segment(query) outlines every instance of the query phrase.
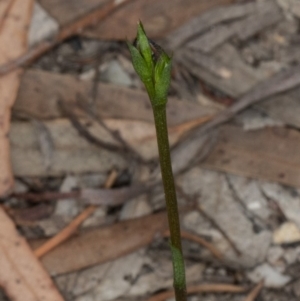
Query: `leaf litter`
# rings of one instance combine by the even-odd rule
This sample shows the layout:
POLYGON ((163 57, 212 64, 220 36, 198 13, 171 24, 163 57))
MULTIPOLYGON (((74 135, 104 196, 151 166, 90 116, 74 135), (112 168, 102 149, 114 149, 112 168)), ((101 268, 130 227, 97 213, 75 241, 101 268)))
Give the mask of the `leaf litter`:
MULTIPOLYGON (((11 68, 27 65, 33 60, 33 68, 28 68, 21 79, 20 89, 15 85, 11 95, 18 93, 12 113, 12 124, 10 133, 11 151, 6 148, 5 163, 7 173, 12 180, 8 158, 11 154, 13 175, 27 188, 3 197, 4 207, 18 225, 23 236, 36 238, 29 243, 35 248, 45 242, 45 237, 59 235, 78 212, 81 222, 89 216, 80 228, 72 228, 73 236, 42 257, 41 261, 66 300, 125 300, 140 299, 161 300, 172 297, 170 290, 172 283, 165 235, 166 223, 164 209, 157 158, 153 121, 147 97, 133 74, 124 45, 114 41, 124 39, 123 30, 130 37, 134 31, 136 14, 143 17, 151 35, 162 38, 162 43, 174 53, 174 75, 176 82, 172 88, 168 111, 170 137, 178 186, 183 192, 180 198, 185 237, 195 239, 183 241, 189 282, 194 300, 256 300, 259 294, 262 300, 297 300, 299 293, 295 284, 300 276, 291 269, 299 264, 297 246, 300 209, 298 175, 298 117, 299 55, 296 47, 298 18, 297 5, 292 1, 205 1, 173 4, 155 1, 151 11, 147 2, 123 1, 116 11, 116 2, 89 1, 83 6, 81 0, 76 0, 76 9, 69 9, 70 3, 65 1, 58 4, 43 0, 40 7, 35 7, 29 42, 36 45, 21 58, 26 49, 2 63, 11 68), (121 82, 103 74, 111 66, 120 66, 113 71, 126 74, 126 87, 116 85, 121 82), (118 175, 111 189, 103 189, 106 177, 115 169, 118 175), (61 188, 71 173, 75 184, 67 191, 61 188), (115 29, 124 16, 130 16, 119 31, 115 29), (97 26, 79 30, 95 23, 89 16, 102 20, 97 26), (39 29, 39 20, 47 20, 47 26, 39 29), (280 289, 275 298, 269 287, 280 289), (72 118, 58 104, 61 100, 72 118), (156 15, 154 11, 165 11, 164 15, 156 15), (52 35, 56 37, 52 42, 46 39, 52 35), (98 42, 95 37, 108 40, 98 42), (16 57, 18 63, 9 64, 16 57), (170 27, 165 27, 167 17, 170 27), (136 160, 137 154, 144 160, 136 160), (174 10, 166 9, 171 4, 174 10)), ((15 1, 1 1, 0 15, 5 16, 15 1)), ((11 282, 5 278, 4 290, 8 293, 11 282)), ((33 260, 33 251, 25 253, 33 260)), ((2 18, 1 29, 7 20, 2 18)))

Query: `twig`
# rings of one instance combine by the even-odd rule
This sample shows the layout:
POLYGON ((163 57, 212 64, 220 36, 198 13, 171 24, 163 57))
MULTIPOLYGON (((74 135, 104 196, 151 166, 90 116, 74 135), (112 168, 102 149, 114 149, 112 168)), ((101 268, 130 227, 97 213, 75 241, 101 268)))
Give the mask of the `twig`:
POLYGON ((42 55, 46 52, 50 50, 63 41, 77 34, 81 33, 84 29, 89 27, 95 25, 109 15, 115 10, 131 1, 131 0, 116 1, 112 0, 105 3, 105 4, 71 23, 62 28, 60 32, 50 40, 41 42, 40 44, 35 47, 31 49, 26 53, 15 60, 1 66, 0 67, 0 75, 5 74, 19 67, 26 65, 30 63, 42 55))
MULTIPOLYGON (((215 246, 206 240, 199 236, 186 231, 181 231, 181 237, 184 239, 190 240, 195 242, 203 246, 209 250, 217 259, 222 260, 223 260, 223 256, 219 250, 217 250, 215 246)), ((169 237, 170 234, 168 230, 163 235, 169 237)))
MULTIPOLYGON (((197 139, 210 130, 215 128, 220 125, 230 120, 237 114, 244 110, 248 107, 253 105, 264 99, 291 89, 299 85, 300 83, 300 64, 288 70, 285 70, 275 75, 269 79, 257 85, 247 93, 239 99, 231 106, 217 114, 213 119, 202 126, 196 128, 187 133, 185 137, 179 141, 174 149, 175 152, 177 147, 183 146, 190 141, 197 139)), ((183 51, 183 57, 185 54, 183 51)), ((196 54, 194 58, 197 58, 196 54)), ((196 73, 194 75, 198 76, 196 73)))
MULTIPOLYGON (((202 126, 198 126, 187 133, 180 139, 172 149, 172 157, 179 157, 185 152, 187 148, 194 145, 196 141, 200 140, 204 137, 212 134, 215 128, 226 122, 230 121, 235 115, 264 99, 293 88, 300 84, 300 64, 288 70, 283 71, 267 80, 264 81, 253 88, 239 99, 231 106, 227 108, 215 116, 213 119, 202 126)), ((201 153, 205 145, 200 144, 193 152, 186 165, 196 161, 199 162, 204 160, 208 153, 202 153, 201 159, 198 159, 196 154, 201 153)), ((197 64, 193 62, 191 71, 195 75, 201 78, 201 73, 197 74, 197 64)), ((195 54, 195 58, 197 58, 197 54, 195 54)), ((185 55, 183 51, 182 55, 185 55)))
MULTIPOLYGON (((187 287, 187 294, 206 293, 241 293, 245 292, 246 288, 240 286, 225 284, 203 284, 199 285, 191 286, 187 287)), ((147 301, 163 301, 170 298, 174 297, 174 292, 172 291, 168 291, 166 292, 160 293, 149 298, 147 301)))
POLYGON ((106 149, 113 152, 124 152, 125 148, 122 146, 117 146, 113 144, 105 142, 99 139, 90 133, 80 122, 73 112, 67 106, 62 100, 58 100, 58 104, 59 104, 63 112, 70 121, 79 134, 91 143, 106 149))
POLYGON ((264 285, 264 281, 262 281, 258 283, 250 292, 244 301, 254 301, 261 291, 264 285))
POLYGON ((124 152, 125 152, 131 155, 134 159, 140 163, 147 164, 148 162, 141 157, 138 152, 134 151, 136 150, 130 146, 122 137, 119 133, 118 131, 114 131, 107 127, 105 123, 103 122, 101 117, 96 112, 96 110, 94 110, 90 107, 91 106, 87 107, 85 102, 82 99, 78 98, 77 100, 77 104, 81 110, 82 110, 91 117, 104 129, 111 135, 112 135, 114 139, 122 145, 124 152))
POLYGON ((15 193, 11 195, 11 196, 16 198, 34 202, 41 202, 52 201, 61 199, 72 198, 79 198, 80 196, 80 191, 72 191, 70 192, 53 192, 33 193, 15 193))
MULTIPOLYGON (((96 206, 92 205, 90 205, 80 214, 68 225, 60 232, 35 250, 34 249, 34 254, 39 258, 40 258, 53 249, 65 241, 75 233, 80 225, 93 213, 94 213, 97 208, 96 206)), ((115 182, 117 175, 117 173, 114 169, 110 174, 106 181, 105 185, 105 188, 110 188, 113 184, 115 182)))
POLYGON ((70 198, 78 198, 83 199, 86 204, 94 205, 99 206, 118 206, 123 204, 128 200, 150 191, 155 186, 162 183, 159 181, 151 181, 146 184, 142 182, 135 184, 131 186, 114 189, 90 189, 88 188, 70 192, 65 193, 57 192, 30 193, 11 194, 12 196, 18 199, 30 201, 35 202, 47 202, 61 199, 70 198))

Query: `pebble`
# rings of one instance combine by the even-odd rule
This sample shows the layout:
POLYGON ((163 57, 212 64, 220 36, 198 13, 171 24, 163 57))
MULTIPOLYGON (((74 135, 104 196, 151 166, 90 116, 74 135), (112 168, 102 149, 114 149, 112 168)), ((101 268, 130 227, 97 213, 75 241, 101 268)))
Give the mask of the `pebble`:
POLYGON ((296 224, 292 222, 284 222, 279 228, 274 231, 273 236, 273 243, 276 244, 283 244, 294 243, 300 241, 300 231, 296 224))
POLYGON ((59 25, 57 21, 52 17, 48 14, 48 13, 39 3, 35 2, 34 4, 33 15, 30 26, 28 42, 29 46, 32 46, 52 36, 57 33, 59 29, 59 25))
POLYGON ((148 201, 148 195, 144 194, 126 203, 123 207, 120 216, 120 220, 124 220, 129 219, 136 218, 148 215, 152 213, 152 209, 148 201))
MULTIPOLYGON (((77 215, 79 211, 79 209, 77 205, 77 201, 74 199, 62 199, 58 201, 57 200, 56 206, 54 211, 54 215, 58 216, 67 217, 73 217, 77 215)), ((67 176, 64 180, 60 188, 60 192, 71 192, 74 188, 78 187, 78 180, 76 177, 72 176, 67 176)))
POLYGON ((120 65, 118 61, 114 60, 107 65, 107 66, 106 70, 101 74, 101 78, 102 80, 113 84, 125 86, 131 86, 132 82, 132 81, 130 77, 124 70, 120 65))
POLYGON ((248 278, 255 283, 257 283, 262 280, 264 279, 265 283, 265 287, 272 288, 280 288, 285 286, 291 279, 291 277, 282 274, 265 262, 264 264, 258 266, 253 270, 252 271, 247 273, 248 278))
POLYGON ((267 261, 272 265, 276 265, 277 262, 282 258, 284 254, 284 250, 279 246, 273 246, 269 248, 267 255, 267 261))

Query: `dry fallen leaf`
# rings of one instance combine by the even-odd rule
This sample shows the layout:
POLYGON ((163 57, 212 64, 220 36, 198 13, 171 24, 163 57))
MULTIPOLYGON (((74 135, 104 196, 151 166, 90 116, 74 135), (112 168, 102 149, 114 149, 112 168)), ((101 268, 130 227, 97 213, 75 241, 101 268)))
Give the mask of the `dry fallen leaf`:
POLYGON ((8 0, 2 0, 0 3, 0 28, 1 28, 5 19, 5 17, 10 8, 14 1, 8 0))
POLYGON ((257 178, 269 181, 276 182, 296 187, 299 187, 299 181, 300 177, 299 168, 299 153, 300 149, 299 138, 299 132, 295 130, 276 127, 253 131, 244 131, 243 129, 233 126, 224 126, 220 131, 220 139, 205 161, 202 166, 206 168, 244 176, 253 178, 257 178))
POLYGON ((0 287, 2 287, 11 301, 35 301, 39 300, 48 301, 63 301, 63 298, 55 287, 51 279, 35 256, 24 238, 18 234, 13 223, 2 208, 0 207, 0 280, 0 287))
MULTIPOLYGON (((23 301, 50 300, 62 301, 63 299, 60 294, 55 288, 51 279, 33 254, 27 243, 18 233, 15 228, 13 223, 6 214, 4 210, 0 207, 0 285, 4 290, 7 296, 13 301, 23 301)), ((0 65, 23 54, 26 50, 27 31, 32 12, 33 0, 13 0, 9 1, 2 1, 0 5, 0 15, 1 19, 0 30, 0 65)), ((0 179, 0 195, 3 195, 11 189, 13 184, 13 177, 10 162, 10 149, 9 145, 8 134, 10 123, 10 111, 16 97, 20 81, 20 70, 15 71, 0 78, 0 166, 1 170, 0 179)))
MULTIPOLYGON (((167 221, 166 212, 122 222, 106 227, 99 229, 93 229, 82 233, 75 237, 70 238, 69 240, 44 256, 41 260, 45 267, 51 275, 56 275, 70 272, 85 268, 93 265, 103 263, 118 258, 148 245, 156 235, 162 234, 167 228, 167 221)), ((40 245, 41 241, 33 241, 31 245, 36 246, 40 245)))
MULTIPOLYGON (((13 108, 14 112, 32 116, 37 119, 53 119, 63 117, 62 111, 58 104, 58 99, 60 99, 68 105, 78 117, 87 116, 85 112, 74 105, 77 99, 76 95, 89 95, 94 82, 80 80, 74 76, 66 74, 60 74, 41 70, 29 69, 24 74, 22 78, 19 94, 13 108)), ((148 96, 145 92, 134 89, 103 83, 99 83, 97 87, 97 96, 94 103, 93 112, 102 119, 110 118, 117 119, 139 120, 153 123, 153 115, 148 96)), ((169 126, 173 126, 203 117, 216 114, 219 110, 208 106, 204 106, 170 97, 168 103, 167 117, 169 126)), ((82 101, 87 110, 89 109, 89 103, 82 101)))
MULTIPOLYGON (((198 1, 190 0, 179 0, 175 1, 167 0, 163 1, 157 0, 153 1, 141 0, 139 1, 130 1, 121 8, 112 13, 109 17, 103 20, 93 27, 83 32, 84 35, 90 36, 102 39, 119 39, 131 38, 135 37, 136 20, 142 20, 152 37, 162 37, 184 23, 189 19, 202 13, 207 10, 219 5, 225 5, 233 2, 236 0, 202 0, 198 1)), ((80 16, 85 14, 92 9, 100 5, 104 0, 75 0, 71 1, 63 0, 56 2, 45 0, 41 0, 42 4, 50 14, 56 18, 61 25, 74 21, 80 16)))
MULTIPOLYGON (((3 1, 0 6, 0 17, 2 17, 0 21, 0 64, 3 64, 23 54, 26 50, 27 31, 32 12, 33 0, 12 0, 7 3, 3 1)), ((20 81, 20 70, 17 70, 0 78, 0 150, 0 166, 1 170, 0 179, 0 195, 3 195, 11 189, 13 184, 13 178, 10 161, 10 150, 8 137, 8 133, 10 125, 10 111, 16 97, 20 81)))

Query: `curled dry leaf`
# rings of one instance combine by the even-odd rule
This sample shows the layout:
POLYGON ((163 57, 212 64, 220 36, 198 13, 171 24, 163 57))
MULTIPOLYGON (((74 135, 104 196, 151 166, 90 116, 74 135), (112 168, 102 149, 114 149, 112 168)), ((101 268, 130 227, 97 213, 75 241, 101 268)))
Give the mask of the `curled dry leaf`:
MULTIPOLYGON (((33 0, 14 0, 9 1, 2 1, 0 5, 0 17, 2 17, 0 21, 0 64, 3 64, 23 54, 26 50, 27 28, 30 20, 33 3, 33 0)), ((17 70, 0 78, 0 160, 0 165, 1 169, 0 180, 0 195, 7 193, 11 188, 13 184, 13 178, 10 161, 10 150, 8 137, 8 133, 10 125, 10 111, 16 97, 20 81, 20 71, 17 70)))
MULTIPOLYGON (((11 221, 2 208, 0 208, 0 285, 5 291, 8 297, 13 301, 54 300, 60 301, 64 300, 54 286, 50 278, 35 257, 24 239, 19 235, 11 221)), ((33 3, 33 0, 12 0, 10 1, 2 1, 0 5, 0 16, 2 17, 0 27, 0 63, 2 64, 21 55, 25 52, 26 48, 27 28, 30 20, 33 3)), ((10 151, 8 138, 8 134, 10 123, 10 110, 15 100, 19 85, 20 79, 20 71, 17 70, 0 78, 0 166, 1 170, 0 179, 0 195, 7 193, 12 186, 13 182, 13 176, 11 171, 10 158, 10 151)))
POLYGON ((0 287, 2 287, 11 301, 34 301, 38 300, 51 301, 63 301, 63 298, 55 287, 51 279, 32 252, 25 239, 22 238, 17 232, 13 223, 2 208, 0 207, 0 279, 0 287))

